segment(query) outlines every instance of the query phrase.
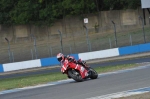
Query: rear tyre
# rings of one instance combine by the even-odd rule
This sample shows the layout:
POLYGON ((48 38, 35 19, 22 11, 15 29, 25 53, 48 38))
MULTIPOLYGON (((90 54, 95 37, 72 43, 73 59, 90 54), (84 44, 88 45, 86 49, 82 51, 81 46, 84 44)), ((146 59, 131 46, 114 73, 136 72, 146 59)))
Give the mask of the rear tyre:
POLYGON ((98 75, 96 71, 92 68, 90 68, 91 75, 90 78, 93 79, 97 79, 98 75))
POLYGON ((83 80, 81 76, 79 71, 71 69, 68 70, 68 75, 73 79, 78 82, 82 82, 83 80))

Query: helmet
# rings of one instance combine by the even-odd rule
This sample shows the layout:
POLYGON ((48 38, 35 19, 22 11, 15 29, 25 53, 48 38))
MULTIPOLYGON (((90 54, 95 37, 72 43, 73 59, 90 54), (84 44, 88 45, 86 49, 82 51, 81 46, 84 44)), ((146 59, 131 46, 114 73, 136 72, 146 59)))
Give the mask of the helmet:
POLYGON ((59 62, 64 60, 64 55, 62 53, 58 53, 57 56, 57 58, 59 62))

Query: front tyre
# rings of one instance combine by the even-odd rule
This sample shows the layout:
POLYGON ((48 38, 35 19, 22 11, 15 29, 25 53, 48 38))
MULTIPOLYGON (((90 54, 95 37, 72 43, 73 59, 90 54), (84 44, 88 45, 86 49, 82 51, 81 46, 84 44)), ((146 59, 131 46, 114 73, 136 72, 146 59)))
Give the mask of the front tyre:
POLYGON ((96 71, 92 68, 90 68, 91 75, 90 78, 93 79, 97 79, 98 75, 96 71))
POLYGON ((71 69, 68 70, 68 75, 73 79, 78 82, 82 82, 83 80, 81 76, 79 71, 71 69))

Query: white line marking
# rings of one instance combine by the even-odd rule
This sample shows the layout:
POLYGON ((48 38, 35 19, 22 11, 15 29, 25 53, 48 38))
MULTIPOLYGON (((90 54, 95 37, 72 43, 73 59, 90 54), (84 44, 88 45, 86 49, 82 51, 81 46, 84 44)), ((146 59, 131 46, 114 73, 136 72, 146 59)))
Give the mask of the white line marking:
POLYGON ((125 97, 133 95, 141 94, 145 93, 150 92, 150 87, 144 87, 146 88, 142 88, 130 90, 121 92, 115 93, 104 95, 94 97, 88 98, 85 99, 109 99, 116 98, 125 97))

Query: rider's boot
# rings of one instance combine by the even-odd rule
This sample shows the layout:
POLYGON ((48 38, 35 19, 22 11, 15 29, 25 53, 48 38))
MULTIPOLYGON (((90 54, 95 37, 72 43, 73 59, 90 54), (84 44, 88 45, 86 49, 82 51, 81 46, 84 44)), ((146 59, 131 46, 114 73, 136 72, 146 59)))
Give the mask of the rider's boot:
POLYGON ((82 61, 82 66, 84 66, 88 71, 90 67, 90 66, 87 65, 85 61, 82 61))

